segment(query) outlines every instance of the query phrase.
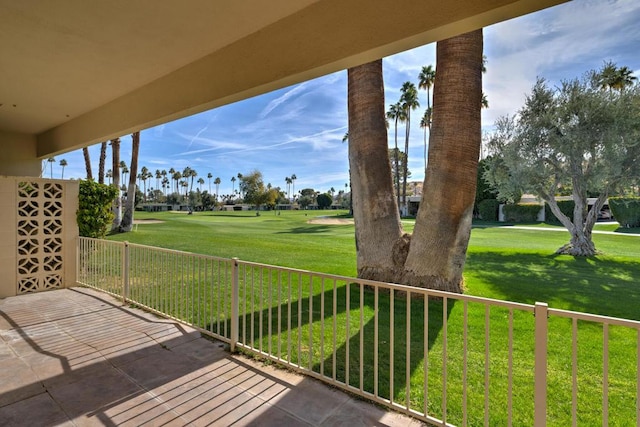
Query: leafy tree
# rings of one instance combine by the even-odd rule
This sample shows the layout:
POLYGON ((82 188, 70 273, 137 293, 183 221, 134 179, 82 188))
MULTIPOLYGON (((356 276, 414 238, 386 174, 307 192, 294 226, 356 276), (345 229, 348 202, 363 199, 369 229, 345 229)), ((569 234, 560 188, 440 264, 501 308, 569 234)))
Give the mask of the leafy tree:
POLYGON ((501 118, 496 124, 497 130, 490 141, 489 147, 495 155, 485 178, 504 196, 518 190, 535 194, 547 203, 556 217, 570 232, 570 242, 559 249, 558 253, 580 256, 591 256, 597 253, 592 237, 592 231, 598 215, 609 194, 637 177, 640 172, 640 87, 636 85, 620 91, 606 90, 603 85, 603 74, 610 73, 608 63, 601 70, 588 72, 580 79, 563 81, 559 87, 550 87, 543 78, 537 81, 517 116, 501 118), (556 195, 561 186, 571 188, 575 205, 572 216, 565 215, 557 204, 556 195), (597 196, 595 203, 589 211, 587 201, 589 195, 597 196))
POLYGON ((332 198, 330 194, 324 193, 317 196, 317 200, 318 208, 321 209, 326 209, 330 207, 332 203, 332 198))
POLYGON ((113 213, 111 209, 112 203, 118 192, 117 187, 97 183, 92 180, 80 180, 79 185, 79 204, 76 216, 79 229, 80 236, 96 238, 103 238, 106 234, 110 224, 113 219, 113 213))
POLYGON ((244 192, 244 198, 245 202, 254 205, 258 209, 269 201, 269 195, 270 191, 265 186, 261 171, 255 170, 250 173, 245 175, 239 173, 240 179, 240 185, 244 192))

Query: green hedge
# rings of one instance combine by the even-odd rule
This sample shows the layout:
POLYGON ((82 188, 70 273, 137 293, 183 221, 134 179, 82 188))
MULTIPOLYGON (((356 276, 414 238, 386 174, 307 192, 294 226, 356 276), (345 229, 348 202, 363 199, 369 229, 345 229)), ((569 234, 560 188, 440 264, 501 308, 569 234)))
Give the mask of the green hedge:
POLYGON ((609 197, 609 207, 616 221, 623 227, 640 227, 640 197, 609 197))
MULTIPOLYGON (((558 206, 563 214, 565 214, 569 219, 573 220, 573 214, 575 203, 573 200, 564 200, 560 201, 557 201, 558 206)), ((548 204, 545 203, 545 223, 550 224, 557 225, 561 225, 561 223, 551 210, 548 204)))
POLYGON ((503 211, 507 222, 519 223, 524 222, 536 222, 537 220, 538 214, 542 206, 538 204, 506 204, 503 211))
POLYGON ((79 208, 76 215, 80 236, 96 238, 102 238, 106 235, 108 228, 113 220, 113 214, 111 209, 112 203, 119 191, 113 186, 98 183, 92 180, 81 180, 79 183, 79 208))
POLYGON ((481 219, 487 221, 491 221, 495 222, 498 221, 499 202, 495 199, 485 199, 480 201, 478 205, 478 212, 481 219))

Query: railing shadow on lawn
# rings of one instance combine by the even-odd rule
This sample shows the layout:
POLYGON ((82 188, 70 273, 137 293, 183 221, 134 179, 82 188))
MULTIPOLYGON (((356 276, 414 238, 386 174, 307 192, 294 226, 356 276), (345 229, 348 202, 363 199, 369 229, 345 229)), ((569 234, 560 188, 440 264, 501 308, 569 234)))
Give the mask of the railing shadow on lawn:
MULTIPOLYGON (((376 341, 375 290, 368 286, 362 287, 363 311, 363 320, 360 324, 360 310, 361 284, 350 283, 349 329, 347 334, 346 326, 347 314, 347 285, 342 286, 299 299, 262 309, 251 308, 244 314, 240 314, 239 325, 239 340, 246 345, 324 377, 365 391, 393 401, 406 401, 407 371, 407 297, 403 291, 394 291, 394 321, 392 327, 390 319, 391 303, 389 289, 379 289, 378 294, 378 321, 376 341), (393 375, 391 375, 391 354, 393 350, 393 375), (324 298, 324 317, 320 308, 324 298), (376 347, 378 373, 375 372, 376 347), (292 333, 286 333, 290 322, 292 333), (373 384, 376 377, 379 384, 373 384), (310 344, 310 333, 313 337, 310 344), (336 304, 334 313, 334 297, 336 304), (311 304, 311 320, 309 312, 311 304)), ((425 367, 425 358, 434 345, 443 329, 444 310, 448 318, 455 304, 454 299, 429 298, 427 332, 425 336, 424 297, 414 293, 411 299, 409 346, 409 375, 425 367)), ((439 361, 434 363, 442 364, 442 354, 439 361)))

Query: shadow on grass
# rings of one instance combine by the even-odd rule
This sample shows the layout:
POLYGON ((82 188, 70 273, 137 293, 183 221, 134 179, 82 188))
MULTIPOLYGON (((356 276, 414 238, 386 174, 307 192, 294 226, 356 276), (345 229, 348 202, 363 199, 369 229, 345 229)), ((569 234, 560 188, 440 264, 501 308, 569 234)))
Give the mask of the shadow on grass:
POLYGON ((308 226, 294 227, 285 231, 280 231, 275 234, 312 234, 323 233, 332 230, 331 226, 325 225, 306 225, 308 226))
POLYGON ((543 256, 529 253, 503 253, 486 251, 468 254, 466 272, 482 282, 502 299, 532 304, 537 301, 549 303, 551 307, 631 319, 640 320, 640 287, 637 280, 640 275, 640 263, 593 257, 587 258, 556 255, 543 256))
MULTIPOLYGON (((442 299, 429 299, 428 304, 428 318, 425 322, 424 298, 413 297, 411 301, 411 312, 407 314, 407 300, 405 295, 394 294, 393 309, 394 317, 392 323, 390 293, 379 290, 378 301, 377 328, 375 314, 375 291, 366 287, 361 291, 359 284, 349 284, 349 305, 347 311, 347 286, 341 286, 299 299, 292 297, 292 302, 261 309, 249 306, 239 320, 239 339, 248 345, 330 378, 373 393, 377 389, 379 396, 396 400, 404 395, 407 379, 407 349, 409 349, 409 376, 424 365, 425 351, 431 349, 442 331, 444 317, 448 318, 455 304, 453 299, 445 303, 442 299), (374 385, 376 350, 378 385, 374 385), (359 310, 362 297, 363 311, 359 310), (291 333, 286 332, 291 324, 291 333)), ((245 309, 241 302, 241 313, 245 309)))

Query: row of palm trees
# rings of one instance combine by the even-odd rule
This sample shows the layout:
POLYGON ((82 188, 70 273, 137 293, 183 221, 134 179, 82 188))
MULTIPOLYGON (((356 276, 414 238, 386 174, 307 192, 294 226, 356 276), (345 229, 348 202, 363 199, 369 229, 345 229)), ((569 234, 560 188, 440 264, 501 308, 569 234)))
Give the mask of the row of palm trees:
MULTIPOLYGON (((408 171, 408 157, 411 116, 411 112, 417 109, 420 105, 417 88, 414 83, 408 81, 402 84, 400 99, 395 103, 390 105, 389 109, 386 113, 386 118, 394 122, 395 130, 395 152, 399 152, 398 145, 398 123, 405 123, 405 138, 404 151, 405 161, 401 168, 399 166, 399 160, 400 156, 394 156, 395 167, 394 170, 395 174, 394 181, 398 206, 401 206, 401 193, 402 195, 402 201, 406 204, 406 198, 408 171), (402 194, 400 191, 400 168, 402 171, 402 194)), ((424 128, 424 162, 426 171, 427 157, 427 130, 431 125, 432 110, 431 105, 431 90, 435 81, 435 68, 431 65, 423 66, 418 77, 419 82, 418 87, 427 91, 427 107, 424 112, 420 124, 421 128, 424 128)))

